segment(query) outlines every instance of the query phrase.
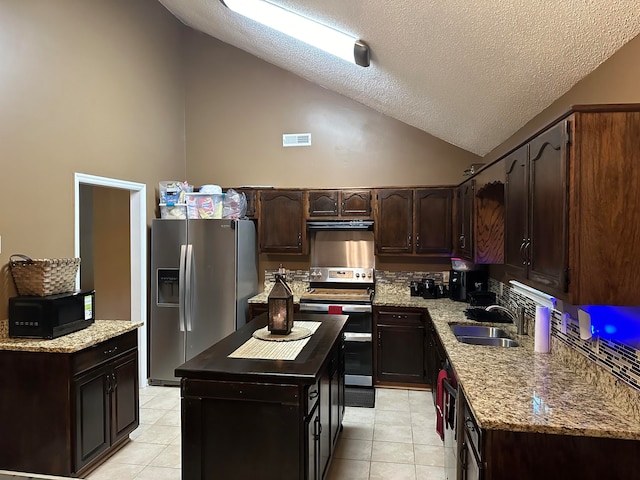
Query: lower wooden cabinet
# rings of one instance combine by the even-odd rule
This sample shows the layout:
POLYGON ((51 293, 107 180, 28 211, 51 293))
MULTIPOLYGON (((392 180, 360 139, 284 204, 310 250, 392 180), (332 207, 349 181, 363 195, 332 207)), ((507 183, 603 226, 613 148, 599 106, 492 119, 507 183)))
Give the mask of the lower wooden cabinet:
POLYGON ((129 435, 139 424, 139 397, 137 332, 133 330, 75 353, 60 353, 13 351, 0 351, 0 383, 7 393, 0 397, 0 413, 3 437, 10 439, 0 450, 0 469, 63 476, 83 477, 126 441, 129 435))
POLYGON ((375 374, 376 382, 380 384, 392 383, 403 384, 426 384, 426 331, 425 324, 427 313, 425 309, 407 309, 399 308, 379 307, 374 309, 374 320, 376 331, 375 374))
POLYGON ((73 388, 75 399, 75 421, 76 429, 75 462, 76 470, 80 470, 103 452, 119 442, 137 427, 139 419, 138 400, 137 351, 132 351, 100 367, 94 368, 88 372, 74 377, 73 388))

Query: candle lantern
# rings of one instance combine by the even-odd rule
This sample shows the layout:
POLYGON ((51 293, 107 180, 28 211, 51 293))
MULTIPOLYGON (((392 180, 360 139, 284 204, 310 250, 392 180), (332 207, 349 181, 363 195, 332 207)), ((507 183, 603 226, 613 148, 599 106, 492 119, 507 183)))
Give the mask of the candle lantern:
POLYGON ((275 274, 275 283, 268 297, 268 329, 272 334, 283 335, 287 335, 290 333, 294 323, 293 304, 293 294, 291 289, 286 283, 282 274, 275 274))

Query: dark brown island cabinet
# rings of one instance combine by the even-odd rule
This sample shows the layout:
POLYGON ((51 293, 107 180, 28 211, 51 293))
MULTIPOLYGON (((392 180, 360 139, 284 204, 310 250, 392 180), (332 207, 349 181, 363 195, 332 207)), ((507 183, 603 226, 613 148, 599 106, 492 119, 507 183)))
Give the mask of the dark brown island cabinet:
POLYGON ((74 353, 14 351, 0 350, 0 382, 4 392, 0 397, 0 412, 2 423, 3 446, 0 450, 0 469, 14 471, 63 476, 84 477, 129 440, 129 434, 139 425, 139 393, 137 331, 133 330, 74 353))
POLYGON ((295 321, 312 321, 321 323, 294 360, 228 358, 234 352, 252 338, 253 332, 267 325, 267 314, 262 314, 235 332, 176 369, 176 376, 181 377, 182 441, 182 480, 244 479, 259 478, 265 480, 319 480, 326 476, 341 428, 344 411, 344 359, 343 332, 347 316, 337 315, 296 314, 295 321))

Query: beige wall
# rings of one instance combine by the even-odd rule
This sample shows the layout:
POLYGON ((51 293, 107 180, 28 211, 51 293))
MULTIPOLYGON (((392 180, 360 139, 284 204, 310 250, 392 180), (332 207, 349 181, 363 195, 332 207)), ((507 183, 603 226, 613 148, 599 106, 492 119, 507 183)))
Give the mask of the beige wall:
POLYGON ((244 52, 198 32, 189 29, 185 42, 186 74, 186 102, 187 178, 197 186, 208 182, 228 186, 253 185, 272 185, 278 187, 333 187, 431 185, 460 183, 463 179, 463 171, 471 164, 479 161, 479 157, 375 111, 343 96, 329 91, 244 52), (312 146, 282 148, 282 133, 310 133, 312 137, 312 146))
POLYGON ((155 0, 74 0, 34 1, 0 0, 0 160, 3 206, 0 210, 0 234, 2 238, 0 289, 0 318, 6 318, 8 298, 16 293, 6 265, 10 254, 20 252, 37 258, 71 257, 74 252, 74 171, 148 184, 149 219, 155 214, 157 181, 183 177, 185 173, 184 133, 184 96, 181 62, 181 35, 184 27, 155 0))
POLYGON ((640 103, 640 35, 623 47, 594 71, 533 119, 511 137, 484 157, 483 161, 488 162, 495 160, 500 157, 561 115, 568 111, 571 105, 602 103, 640 103))

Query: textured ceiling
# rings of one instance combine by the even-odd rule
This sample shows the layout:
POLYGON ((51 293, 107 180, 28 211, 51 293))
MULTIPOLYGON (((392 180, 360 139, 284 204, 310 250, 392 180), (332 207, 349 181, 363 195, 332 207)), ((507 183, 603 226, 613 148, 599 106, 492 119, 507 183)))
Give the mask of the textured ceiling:
POLYGON ((488 153, 548 106, 640 32, 640 11, 637 0, 354 0, 275 0, 271 2, 363 39, 371 48, 371 66, 367 68, 356 66, 313 48, 240 16, 224 7, 219 0, 159 0, 162 4, 185 24, 322 86, 478 155, 488 153))

